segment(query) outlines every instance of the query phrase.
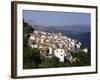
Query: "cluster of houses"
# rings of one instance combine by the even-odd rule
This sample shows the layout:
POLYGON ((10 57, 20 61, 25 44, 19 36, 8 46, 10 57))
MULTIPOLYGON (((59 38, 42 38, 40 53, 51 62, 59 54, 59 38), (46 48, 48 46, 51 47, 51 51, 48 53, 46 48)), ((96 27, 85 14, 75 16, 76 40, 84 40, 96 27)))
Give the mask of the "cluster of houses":
MULTIPOLYGON (((81 43, 82 42, 77 42, 79 41, 73 39, 66 36, 63 36, 62 33, 56 33, 52 32, 52 33, 41 31, 34 31, 34 32, 30 34, 30 36, 28 40, 28 45, 32 48, 36 48, 40 49, 41 56, 45 57, 46 58, 51 58, 53 56, 57 57, 59 60, 59 62, 64 62, 65 60, 66 59, 72 63, 77 60, 76 59, 75 57, 74 59, 71 53, 72 52, 74 53, 80 51, 81 43)), ((85 49, 85 52, 87 52, 87 49, 85 49)))

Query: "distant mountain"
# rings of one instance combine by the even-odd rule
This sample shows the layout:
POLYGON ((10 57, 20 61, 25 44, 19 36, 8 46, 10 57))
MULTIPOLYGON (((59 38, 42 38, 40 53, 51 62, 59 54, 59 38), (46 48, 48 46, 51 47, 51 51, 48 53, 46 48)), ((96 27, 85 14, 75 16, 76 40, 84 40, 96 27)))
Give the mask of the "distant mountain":
POLYGON ((74 38, 81 42, 83 47, 90 47, 91 45, 91 32, 85 32, 87 33, 82 33, 76 36, 74 36, 74 38))
POLYGON ((39 30, 49 32, 60 32, 64 35, 77 40, 81 42, 84 47, 90 47, 90 44, 91 40, 90 42, 91 38, 90 27, 87 25, 77 25, 63 26, 44 26, 36 25, 31 26, 36 30, 39 30))
POLYGON ((50 31, 61 31, 59 30, 63 31, 63 30, 67 31, 80 32, 90 32, 90 26, 89 25, 84 25, 80 24, 76 25, 72 25, 58 26, 49 26, 35 25, 31 26, 37 30, 50 31))
POLYGON ((72 31, 76 32, 74 31, 81 32, 90 32, 90 26, 88 25, 79 24, 77 25, 71 25, 59 26, 55 26, 51 28, 57 28, 59 30, 66 30, 69 31, 67 30, 72 31))
POLYGON ((64 30, 60 32, 64 33, 62 34, 64 35, 77 40, 81 42, 83 47, 90 47, 91 41, 91 32, 82 32, 72 31, 68 31, 64 30))
POLYGON ((45 26, 39 25, 32 25, 32 27, 36 30, 38 30, 45 31, 49 29, 45 26))

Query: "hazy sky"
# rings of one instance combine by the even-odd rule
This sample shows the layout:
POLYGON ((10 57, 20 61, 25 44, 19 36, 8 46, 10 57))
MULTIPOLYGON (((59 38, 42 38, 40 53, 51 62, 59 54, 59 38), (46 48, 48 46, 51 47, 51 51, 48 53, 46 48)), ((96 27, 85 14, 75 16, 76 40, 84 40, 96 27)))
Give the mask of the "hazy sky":
POLYGON ((24 10, 23 13, 23 17, 25 20, 26 21, 33 23, 31 24, 36 24, 48 26, 53 26, 68 25, 73 25, 80 24, 89 25, 90 24, 91 16, 89 13, 80 13, 66 12, 61 12, 47 11, 40 11, 28 10, 24 10))

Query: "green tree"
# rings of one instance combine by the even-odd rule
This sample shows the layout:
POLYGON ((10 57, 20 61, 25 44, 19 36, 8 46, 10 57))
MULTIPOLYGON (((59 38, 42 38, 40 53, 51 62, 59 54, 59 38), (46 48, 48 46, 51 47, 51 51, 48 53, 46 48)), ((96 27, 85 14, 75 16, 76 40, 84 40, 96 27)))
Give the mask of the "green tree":
POLYGON ((32 33, 34 31, 34 27, 33 29, 31 25, 29 25, 29 23, 24 21, 24 18, 23 20, 23 33, 25 34, 32 33))
POLYGON ((23 47, 27 47, 28 45, 28 40, 30 35, 27 35, 23 37, 23 47))
POLYGON ((23 67, 24 69, 33 68, 37 68, 38 66, 41 62, 40 51, 36 48, 32 49, 28 47, 26 47, 25 49, 24 47, 23 54, 23 67))
POLYGON ((27 47, 29 36, 30 38, 30 32, 31 34, 34 30, 34 28, 32 28, 32 26, 27 23, 29 22, 25 22, 23 18, 23 47, 27 47))
POLYGON ((91 56, 90 52, 91 53, 89 48, 87 53, 84 53, 83 51, 73 54, 73 56, 78 58, 79 59, 75 62, 77 63, 72 64, 75 66, 86 66, 91 65, 91 56))
POLYGON ((50 58, 48 58, 43 61, 39 66, 41 68, 47 68, 58 67, 59 66, 59 62, 58 58, 54 57, 50 58))

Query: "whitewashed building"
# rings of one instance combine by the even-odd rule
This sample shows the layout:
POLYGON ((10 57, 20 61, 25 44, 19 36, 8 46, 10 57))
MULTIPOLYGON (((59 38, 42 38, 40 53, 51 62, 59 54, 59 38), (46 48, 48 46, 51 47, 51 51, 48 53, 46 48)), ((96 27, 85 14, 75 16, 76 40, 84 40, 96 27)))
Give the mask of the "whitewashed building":
POLYGON ((59 57, 59 62, 64 62, 65 50, 59 48, 59 49, 54 50, 54 54, 58 59, 59 57))
POLYGON ((30 36, 29 40, 35 40, 35 36, 30 36))
POLYGON ((36 44, 33 45, 32 43, 30 46, 32 48, 38 48, 38 45, 36 44))
POLYGON ((85 48, 84 47, 83 52, 87 53, 89 51, 87 50, 89 49, 85 48))

